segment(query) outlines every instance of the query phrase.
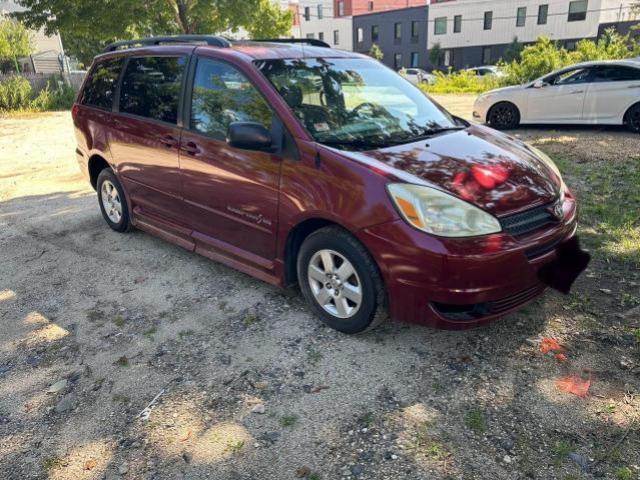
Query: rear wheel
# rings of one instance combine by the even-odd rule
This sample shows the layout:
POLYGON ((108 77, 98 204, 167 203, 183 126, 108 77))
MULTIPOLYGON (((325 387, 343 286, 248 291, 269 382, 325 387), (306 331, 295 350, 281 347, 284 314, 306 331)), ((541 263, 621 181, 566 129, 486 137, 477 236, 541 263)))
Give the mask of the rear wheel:
POLYGON ((125 232, 129 230, 131 226, 128 208, 123 188, 115 175, 111 169, 105 168, 99 173, 97 181, 97 189, 99 205, 103 216, 108 225, 114 230, 120 232, 125 232))
POLYGON ((350 234, 339 227, 331 226, 318 230, 310 235, 302 244, 298 258, 297 273, 302 292, 306 300, 324 323, 333 328, 344 333, 358 333, 375 327, 386 319, 386 311, 384 286, 376 265, 364 246, 350 234))
POLYGON ((631 131, 636 132, 640 132, 640 103, 639 103, 632 106, 628 111, 626 115, 626 124, 631 131))
POLYGON ((507 102, 502 102, 493 106, 490 110, 487 116, 487 123, 493 128, 500 130, 512 129, 518 126, 520 121, 520 114, 518 109, 514 104, 507 102))

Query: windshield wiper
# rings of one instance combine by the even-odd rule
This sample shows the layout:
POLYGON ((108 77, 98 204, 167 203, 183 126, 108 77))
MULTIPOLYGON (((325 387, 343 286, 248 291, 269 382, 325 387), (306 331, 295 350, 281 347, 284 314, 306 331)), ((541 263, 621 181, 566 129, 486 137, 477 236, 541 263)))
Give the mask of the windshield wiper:
POLYGON ((357 149, 368 149, 383 148, 395 145, 398 143, 390 141, 386 142, 375 142, 359 139, 348 140, 331 140, 319 141, 323 144, 332 147, 345 147, 357 149))
POLYGON ((421 136, 430 137, 451 131, 457 131, 466 129, 468 127, 462 126, 449 126, 451 127, 446 127, 426 128, 424 129, 421 136))

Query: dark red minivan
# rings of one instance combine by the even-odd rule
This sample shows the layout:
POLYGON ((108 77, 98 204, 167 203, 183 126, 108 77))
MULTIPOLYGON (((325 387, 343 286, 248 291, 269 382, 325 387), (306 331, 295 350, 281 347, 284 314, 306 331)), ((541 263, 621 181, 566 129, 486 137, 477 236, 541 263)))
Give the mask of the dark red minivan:
MULTIPOLYGON (((332 49, 317 40, 232 42, 217 36, 162 37, 115 43, 95 59, 73 110, 79 165, 96 190, 104 218, 111 228, 122 233, 133 226, 278 286, 299 285, 312 308, 325 323, 342 332, 356 333, 377 325, 388 313, 394 319, 447 328, 471 327, 508 313, 540 295, 557 274, 552 268, 568 267, 576 233, 576 203, 552 161, 543 152, 502 133, 454 117, 399 75, 364 55, 332 49)), ((584 265, 569 275, 571 284, 584 265)))

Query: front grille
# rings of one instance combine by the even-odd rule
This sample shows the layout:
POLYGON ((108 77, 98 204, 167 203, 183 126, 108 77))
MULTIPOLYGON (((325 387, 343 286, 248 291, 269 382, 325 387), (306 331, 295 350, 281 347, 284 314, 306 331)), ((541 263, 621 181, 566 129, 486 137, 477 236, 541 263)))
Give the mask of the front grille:
POLYGON ((433 304, 436 311, 445 318, 454 321, 470 321, 477 320, 492 315, 496 315, 507 311, 525 303, 536 297, 544 290, 544 286, 539 285, 534 286, 502 299, 494 301, 475 304, 461 305, 444 304, 435 302, 433 304))
POLYGON ((559 220, 551 213, 556 202, 554 202, 501 218, 500 221, 503 231, 515 237, 523 235, 543 227, 549 224, 557 222, 559 220))
POLYGON ((528 260, 532 260, 545 254, 553 250, 560 244, 562 239, 560 238, 547 243, 540 246, 529 249, 524 252, 528 260))

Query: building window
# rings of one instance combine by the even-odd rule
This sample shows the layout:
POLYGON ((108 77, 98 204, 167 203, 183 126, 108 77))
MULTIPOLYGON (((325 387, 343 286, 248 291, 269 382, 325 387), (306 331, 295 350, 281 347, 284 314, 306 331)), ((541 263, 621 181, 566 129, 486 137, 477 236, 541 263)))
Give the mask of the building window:
POLYGON ((344 16, 345 10, 344 0, 339 0, 338 3, 338 16, 344 16))
POLYGON ((419 66, 419 53, 417 52, 412 52, 411 55, 411 62, 410 66, 416 68, 419 66))
POLYGON ((437 35, 442 35, 447 33, 447 17, 438 17, 440 18, 435 18, 434 25, 434 34, 437 35))
POLYGON ((419 27, 420 23, 417 21, 412 21, 411 26, 411 35, 413 38, 417 38, 419 35, 419 27))
POLYGON ((373 11, 374 9, 374 3, 373 1, 369 1, 368 4, 368 11, 373 11))
POLYGON ((322 19, 323 17, 323 6, 322 4, 318 4, 317 7, 317 17, 318 19, 322 19))
POLYGON ((362 43, 364 40, 364 34, 363 29, 362 27, 358 27, 357 30, 357 43, 362 43))
POLYGON ((516 27, 521 27, 525 26, 526 20, 526 7, 519 7, 517 10, 516 27))
POLYGON ((457 15, 455 16, 454 17, 454 21, 453 32, 455 33, 459 33, 461 32, 462 24, 462 15, 457 15))
POLYGON ((307 33, 306 36, 306 38, 311 39, 315 38, 314 37, 314 33, 307 33))
POLYGON ((492 28, 492 11, 488 11, 484 12, 484 22, 483 26, 484 30, 491 30, 492 28))
POLYGON ((569 40, 565 41, 565 49, 569 51, 573 51, 576 50, 576 41, 574 40, 569 40))
POLYGON ((543 25, 547 24, 548 10, 548 4, 543 4, 545 5, 540 5, 538 9, 538 15, 537 24, 539 25, 543 25))
POLYGON ((398 53, 394 54, 394 68, 397 70, 401 68, 402 68, 402 55, 401 53, 398 53))
POLYGON ((339 43, 339 32, 338 30, 334 30, 333 33, 333 41, 334 45, 338 45, 339 43))
POLYGON ((309 21, 310 19, 310 7, 305 7, 304 10, 304 17, 305 21, 309 21))
POLYGON ((483 47, 482 54, 482 62, 485 64, 491 64, 491 47, 483 47))
POLYGON ((579 21, 585 21, 586 17, 588 2, 587 0, 577 0, 569 2, 568 22, 579 21))
POLYGON ((402 24, 400 23, 395 23, 394 26, 394 39, 399 40, 401 39, 402 35, 402 24))
POLYGON ((378 25, 372 25, 371 30, 371 39, 373 43, 379 39, 379 29, 378 25))
POLYGON ((322 41, 324 41, 324 34, 323 32, 319 32, 318 35, 318 39, 322 41))

